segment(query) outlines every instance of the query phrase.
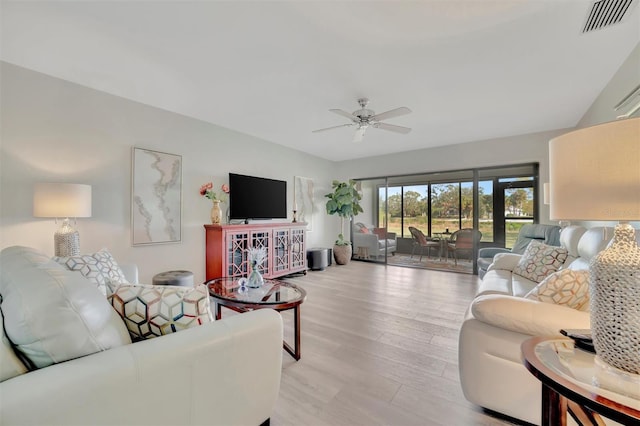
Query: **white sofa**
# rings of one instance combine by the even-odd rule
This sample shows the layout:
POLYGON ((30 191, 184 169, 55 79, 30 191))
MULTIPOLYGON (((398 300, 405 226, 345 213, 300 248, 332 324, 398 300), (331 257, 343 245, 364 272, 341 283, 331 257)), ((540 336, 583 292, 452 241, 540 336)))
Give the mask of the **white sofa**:
MULTIPOLYGON (((260 310, 201 325, 172 334, 132 343, 120 318, 100 291, 77 272, 68 271, 35 250, 22 247, 10 247, 0 252, 0 288, 3 330, 0 352, 0 425, 258 425, 269 420, 279 392, 282 356, 282 319, 276 311, 260 310), (34 369, 34 363, 51 365, 34 369)), ((134 273, 136 268, 124 268, 134 273)))
POLYGON ((397 238, 396 233, 389 232, 384 228, 378 228, 358 222, 352 226, 353 236, 353 246, 354 254, 363 254, 363 250, 359 250, 360 248, 365 249, 365 256, 384 256, 385 254, 394 255, 397 250, 397 238))
MULTIPOLYGON (((568 307, 522 298, 538 284, 512 272, 522 256, 517 254, 498 254, 483 279, 478 292, 466 314, 459 337, 459 369, 461 384, 465 397, 474 404, 534 424, 541 424, 541 383, 522 365, 520 344, 533 335, 560 335, 559 329, 590 329, 590 317, 588 312, 580 311, 568 307)), ((613 235, 613 228, 592 228, 588 230, 578 226, 569 226, 561 231, 560 244, 568 250, 568 256, 562 268, 579 270, 588 268, 589 260, 605 247, 613 235)))

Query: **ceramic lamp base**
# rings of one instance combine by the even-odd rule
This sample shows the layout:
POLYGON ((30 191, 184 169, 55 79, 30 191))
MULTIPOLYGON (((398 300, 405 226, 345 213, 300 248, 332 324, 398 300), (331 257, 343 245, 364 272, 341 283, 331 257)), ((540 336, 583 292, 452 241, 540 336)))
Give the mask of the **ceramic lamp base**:
POLYGON ((590 268, 591 323, 594 345, 599 358, 610 366, 632 374, 640 374, 640 248, 636 242, 635 229, 627 223, 619 223, 615 229, 615 234, 610 246, 598 254, 592 261, 590 268))
POLYGON ((65 219, 62 224, 62 226, 58 229, 54 235, 54 248, 55 256, 62 257, 76 256, 80 254, 79 241, 79 233, 70 224, 69 219, 65 219))

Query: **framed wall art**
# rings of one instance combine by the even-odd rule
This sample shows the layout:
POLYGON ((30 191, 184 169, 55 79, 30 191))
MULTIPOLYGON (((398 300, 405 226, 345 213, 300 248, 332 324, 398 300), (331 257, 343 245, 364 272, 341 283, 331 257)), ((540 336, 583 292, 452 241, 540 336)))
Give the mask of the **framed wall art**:
POLYGON ((132 155, 132 245, 139 245, 169 243, 176 243, 181 241, 182 192, 182 156, 134 147, 132 155))
POLYGON ((311 232, 313 228, 314 200, 314 184, 311 178, 296 176, 294 178, 294 205, 297 205, 297 221, 307 223, 307 232, 311 232))

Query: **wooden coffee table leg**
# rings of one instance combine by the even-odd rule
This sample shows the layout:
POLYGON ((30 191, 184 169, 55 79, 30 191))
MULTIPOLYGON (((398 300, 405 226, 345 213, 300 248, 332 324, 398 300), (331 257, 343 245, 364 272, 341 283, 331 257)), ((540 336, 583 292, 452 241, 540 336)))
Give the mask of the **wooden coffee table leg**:
POLYGON ((567 399, 543 383, 542 386, 542 426, 566 426, 567 422, 566 412, 567 414, 567 399))
POLYGON ((215 316, 216 320, 220 320, 222 316, 221 314, 221 310, 222 308, 221 304, 216 302, 215 305, 216 309, 216 313, 215 316))

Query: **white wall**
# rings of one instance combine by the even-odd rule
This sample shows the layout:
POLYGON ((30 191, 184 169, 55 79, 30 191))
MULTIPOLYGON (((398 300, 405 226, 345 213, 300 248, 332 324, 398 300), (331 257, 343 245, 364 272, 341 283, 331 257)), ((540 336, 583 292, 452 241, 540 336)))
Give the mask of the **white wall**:
POLYGON ((614 107, 640 84, 640 42, 634 49, 629 56, 616 73, 578 123, 577 127, 582 128, 598 124, 615 120, 617 116, 626 111, 615 111, 614 107))
MULTIPOLYGON (((582 128, 616 120, 617 116, 626 111, 615 111, 614 107, 640 84, 640 42, 634 49, 611 80, 606 86, 579 122, 577 127, 582 128)), ((581 224, 588 227, 599 226, 615 226, 615 222, 581 222, 581 224)), ((640 221, 630 222, 633 227, 640 230, 640 221)), ((639 112, 633 116, 640 116, 639 112)))
MULTIPOLYGON (((538 162, 540 166, 539 171, 541 185, 549 180, 548 160, 548 141, 555 136, 565 133, 568 129, 552 131, 448 146, 412 151, 389 155, 347 161, 339 163, 338 175, 356 178, 361 178, 400 175, 424 173, 442 171, 538 162)), ((540 197, 540 223, 550 223, 548 206, 542 204, 542 197, 540 197)))
POLYGON ((53 235, 57 227, 53 220, 32 218, 32 189, 35 182, 62 182, 91 184, 93 191, 93 217, 78 220, 82 252, 92 252, 107 246, 119 261, 134 262, 139 265, 142 282, 150 282, 154 273, 174 269, 186 269, 194 272, 196 281, 204 280, 204 224, 209 221, 211 202, 198 194, 200 185, 213 179, 216 187, 227 181, 229 172, 233 172, 288 181, 289 209, 292 205, 294 175, 305 176, 314 179, 316 208, 313 233, 308 234, 309 246, 331 246, 338 232, 339 222, 325 213, 323 195, 329 191, 336 167, 334 163, 221 127, 110 95, 2 62, 1 71, 1 96, 0 222, 0 247, 20 244, 35 247, 53 256, 53 235), (183 155, 183 210, 181 243, 138 247, 131 247, 130 215, 131 152, 133 146, 183 155))

